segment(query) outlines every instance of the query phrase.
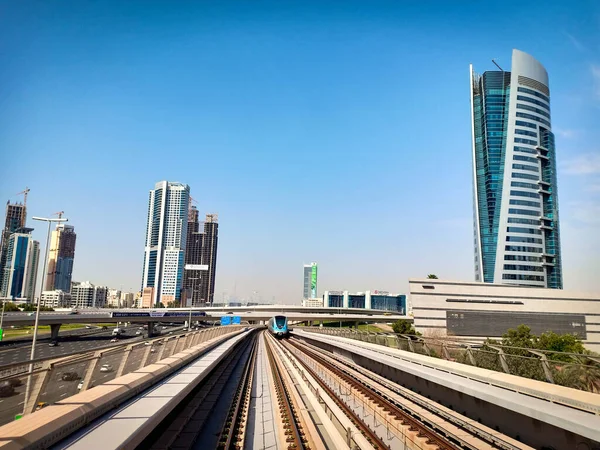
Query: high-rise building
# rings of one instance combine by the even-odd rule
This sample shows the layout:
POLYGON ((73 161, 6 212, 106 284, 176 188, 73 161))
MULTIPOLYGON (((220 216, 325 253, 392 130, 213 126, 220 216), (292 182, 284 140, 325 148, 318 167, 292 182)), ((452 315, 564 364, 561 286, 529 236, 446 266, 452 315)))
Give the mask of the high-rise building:
POLYGON ((208 271, 201 271, 200 288, 200 303, 214 303, 215 281, 217 257, 218 235, 218 214, 207 214, 205 219, 202 242, 202 251, 201 264, 208 266, 208 271))
MULTIPOLYGON (((202 257, 203 233, 200 229, 199 217, 199 213, 196 207, 192 206, 189 211, 188 215, 187 234, 185 257, 185 265, 202 265, 202 257)), ((206 271, 196 270, 184 270, 183 287, 185 293, 182 297, 182 306, 186 306, 183 301, 185 299, 192 298, 192 305, 198 306, 202 304, 200 292, 200 282, 203 272, 206 277, 206 271)))
POLYGON ((51 235, 48 257, 47 268, 47 276, 44 290, 48 291, 59 290, 66 292, 70 292, 72 277, 76 240, 76 234, 73 226, 59 223, 51 235))
POLYGON ((34 300, 40 249, 38 241, 33 240, 31 233, 34 230, 30 228, 19 228, 8 237, 5 259, 4 270, 0 279, 0 297, 32 302, 34 300))
POLYGON ((7 255, 6 254, 10 235, 16 231, 17 229, 24 228, 26 224, 26 206, 23 204, 12 204, 7 201, 6 208, 5 224, 0 239, 0 281, 5 271, 5 267, 7 255))
POLYGON ((317 297, 317 263, 313 262, 312 263, 304 265, 303 276, 303 299, 309 299, 317 297))
POLYGON ((149 197, 142 284, 142 290, 149 287, 154 288, 152 302, 155 305, 161 302, 166 305, 170 301, 179 300, 182 286, 186 246, 189 194, 190 189, 188 185, 176 182, 161 181, 156 184, 154 189, 150 191, 149 197))
POLYGON ((472 127, 472 145, 474 188, 474 221, 475 277, 477 281, 512 284, 535 287, 559 288, 563 287, 558 207, 556 161, 554 136, 551 130, 550 99, 548 75, 544 67, 533 57, 519 50, 513 50, 511 73, 501 70, 487 71, 480 75, 470 70, 472 127))

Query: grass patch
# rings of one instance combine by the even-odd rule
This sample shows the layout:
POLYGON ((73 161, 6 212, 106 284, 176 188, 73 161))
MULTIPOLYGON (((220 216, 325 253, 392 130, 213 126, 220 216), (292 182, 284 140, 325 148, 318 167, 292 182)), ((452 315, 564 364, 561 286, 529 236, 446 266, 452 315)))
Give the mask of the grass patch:
MULTIPOLYGON (((33 332, 34 326, 28 327, 14 328, 8 328, 4 329, 3 340, 13 338, 28 336, 33 336, 33 332)), ((83 328, 87 325, 83 324, 62 324, 60 329, 61 331, 68 330, 78 329, 83 328)), ((38 328, 38 335, 49 334, 50 332, 50 325, 39 325, 38 328)))

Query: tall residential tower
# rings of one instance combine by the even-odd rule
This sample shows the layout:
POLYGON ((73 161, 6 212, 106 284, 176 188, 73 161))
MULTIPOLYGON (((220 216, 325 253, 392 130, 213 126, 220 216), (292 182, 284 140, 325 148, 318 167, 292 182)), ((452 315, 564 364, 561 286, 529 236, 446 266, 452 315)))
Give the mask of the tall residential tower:
POLYGON ((512 284, 535 287, 563 288, 558 208, 555 144, 551 128, 550 101, 548 75, 544 67, 533 57, 519 50, 513 50, 511 72, 487 71, 480 75, 470 67, 473 173, 474 179, 474 221, 475 275, 477 281, 512 284))
POLYGON ((49 247, 46 282, 44 289, 46 291, 60 290, 70 293, 74 260, 76 240, 76 234, 73 226, 59 223, 56 228, 52 233, 49 247))
MULTIPOLYGON (((200 229, 199 216, 199 212, 195 206, 191 206, 188 215, 187 234, 185 256, 185 265, 202 265, 202 256, 203 234, 200 229)), ((200 293, 200 281, 203 274, 206 274, 206 271, 198 270, 185 270, 183 278, 183 288, 186 293, 185 299, 192 298, 192 305, 197 306, 201 304, 200 293)), ((188 306, 184 302, 182 297, 182 306, 188 306)))
POLYGON ((149 197, 142 285, 142 292, 147 288, 153 288, 145 292, 151 292, 152 304, 155 305, 161 302, 166 305, 168 302, 180 299, 183 276, 187 231, 189 195, 190 189, 188 185, 176 182, 163 181, 156 183, 154 190, 150 190, 149 197))
POLYGON ((3 278, 6 270, 7 249, 10 237, 17 229, 24 228, 26 223, 26 205, 18 203, 12 204, 8 201, 6 205, 6 212, 4 228, 2 230, 2 234, 0 238, 0 281, 3 278))
POLYGON ((204 230, 202 240, 202 253, 201 264, 208 266, 208 270, 202 272, 200 283, 200 302, 213 304, 214 300, 217 254, 218 240, 218 214, 206 214, 204 225, 204 230))

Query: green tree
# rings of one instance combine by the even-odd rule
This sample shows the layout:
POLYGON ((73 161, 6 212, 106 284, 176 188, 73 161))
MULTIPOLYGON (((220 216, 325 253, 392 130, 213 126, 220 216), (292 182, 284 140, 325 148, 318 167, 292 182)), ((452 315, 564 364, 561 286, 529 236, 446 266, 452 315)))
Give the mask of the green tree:
POLYGON ((420 333, 416 332, 411 321, 404 319, 400 319, 393 323, 392 327, 394 332, 398 334, 413 335, 420 335, 420 333))
POLYGON ((177 301, 169 301, 167 304, 167 308, 176 308, 180 307, 180 302, 176 300, 177 301))
POLYGON ((7 312, 19 312, 20 310, 16 304, 12 302, 6 302, 4 306, 4 311, 7 312))
POLYGON ((155 306, 158 308, 165 308, 164 304, 161 302, 160 302, 155 306))
MULTIPOLYGON (((35 312, 37 309, 37 305, 29 303, 25 305, 24 305, 22 309, 23 311, 28 312, 35 312)), ((40 306, 40 311, 54 311, 54 309, 50 307, 42 306, 40 306)))
POLYGON ((438 276, 434 274, 428 274, 427 277, 427 279, 438 279, 438 276))
MULTIPOLYGON (((577 336, 567 333, 560 335, 550 331, 551 332, 542 333, 537 340, 537 349, 559 352, 574 353, 585 354, 586 350, 581 341, 577 336)), ((572 362, 572 357, 565 355, 549 354, 547 358, 559 361, 572 362)))

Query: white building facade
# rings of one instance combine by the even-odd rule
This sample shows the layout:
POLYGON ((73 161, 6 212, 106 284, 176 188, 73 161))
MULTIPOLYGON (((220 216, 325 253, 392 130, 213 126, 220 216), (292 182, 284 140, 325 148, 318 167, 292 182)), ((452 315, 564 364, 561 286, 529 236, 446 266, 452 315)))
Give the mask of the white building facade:
POLYGON ((41 297, 41 305, 44 306, 54 308, 63 308, 71 306, 71 294, 67 292, 60 290, 54 290, 52 291, 43 291, 41 297))
POLYGON ((146 236, 143 270, 142 289, 150 287, 154 288, 152 302, 154 306, 161 301, 165 305, 171 301, 180 300, 185 258, 189 197, 190 189, 188 185, 176 182, 161 181, 155 185, 155 189, 151 190, 149 196, 146 236))
POLYGON ((106 306, 107 300, 108 288, 101 286, 96 286, 86 280, 85 282, 73 283, 71 290, 71 302, 70 306, 73 308, 102 308, 106 306))
POLYGON ((415 329, 426 335, 444 335, 478 341, 482 341, 488 338, 499 338, 511 328, 516 328, 522 324, 529 326, 536 335, 549 331, 560 334, 569 333, 579 336, 586 348, 596 352, 600 351, 600 294, 580 293, 554 289, 531 288, 488 283, 444 281, 435 279, 410 279, 409 285, 415 329))

